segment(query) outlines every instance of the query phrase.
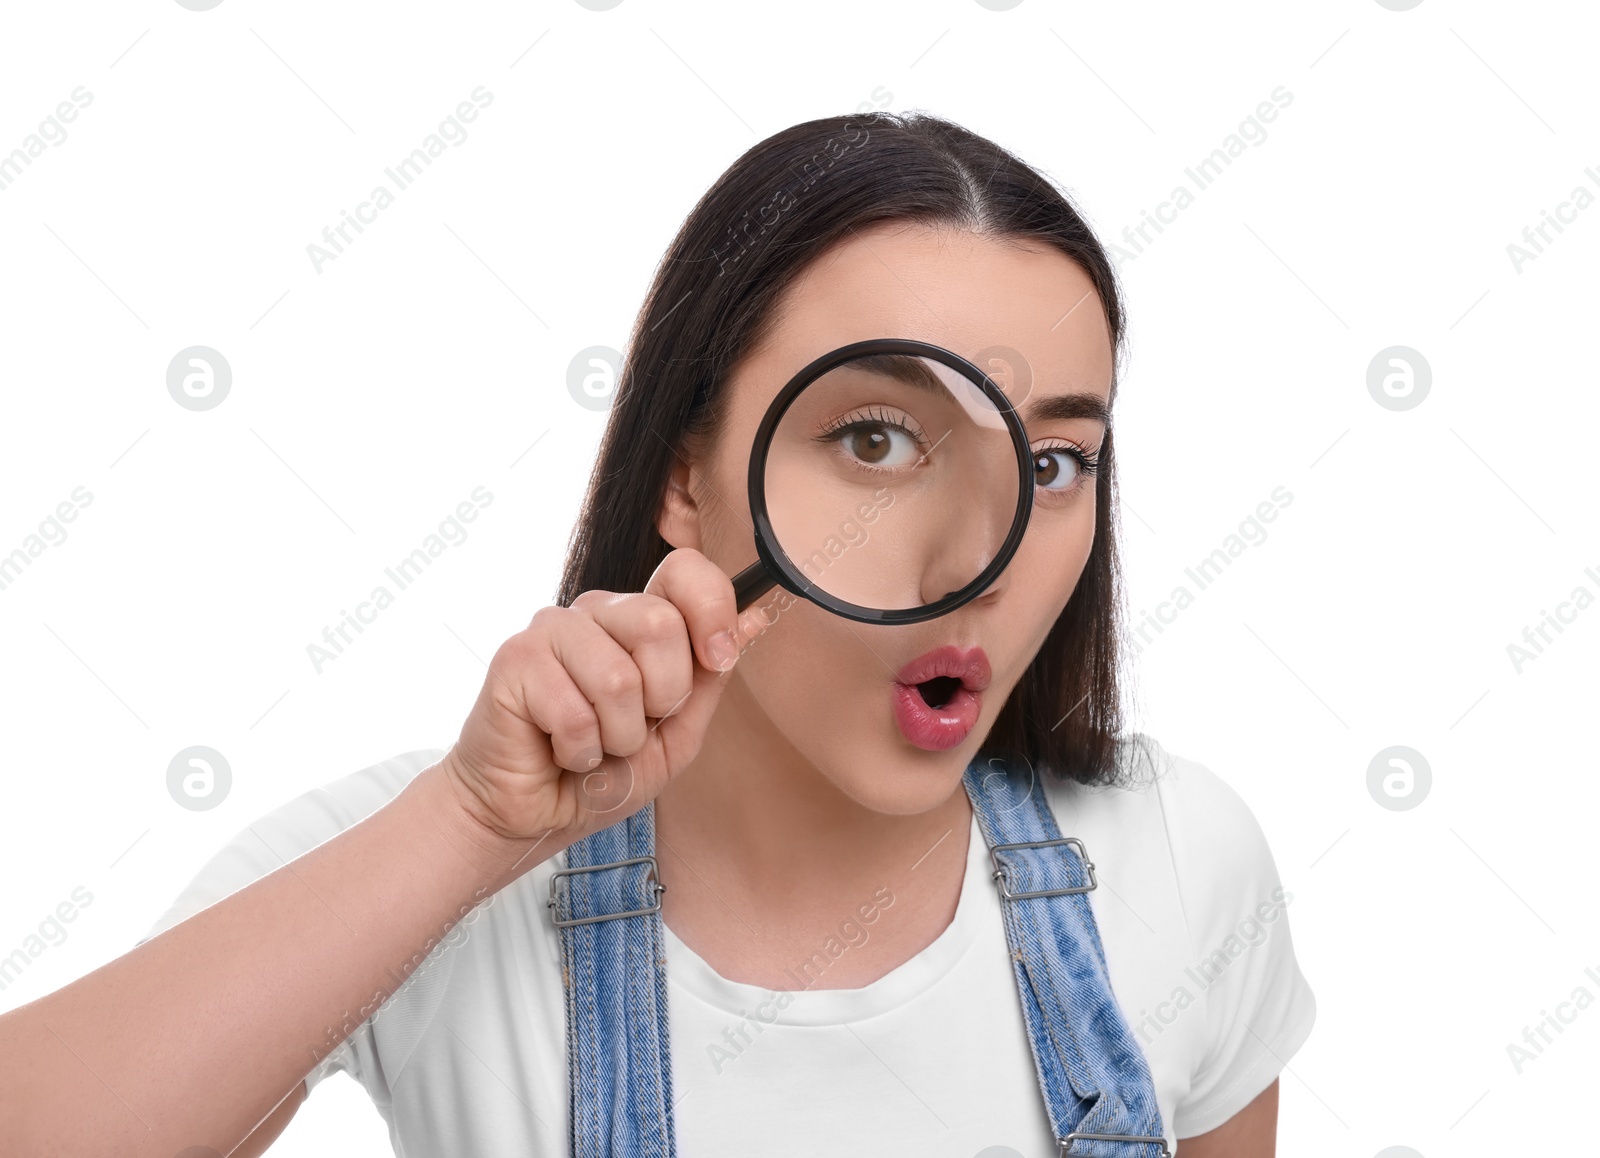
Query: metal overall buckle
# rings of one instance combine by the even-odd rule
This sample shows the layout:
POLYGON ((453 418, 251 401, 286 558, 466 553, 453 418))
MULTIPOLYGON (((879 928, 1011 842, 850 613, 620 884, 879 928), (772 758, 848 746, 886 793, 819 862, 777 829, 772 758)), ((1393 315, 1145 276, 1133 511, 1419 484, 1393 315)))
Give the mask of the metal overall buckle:
MULTIPOLYGON (((1097 887, 1093 863, 1089 861, 1083 842, 1076 837, 1062 837, 1050 840, 996 844, 990 848, 991 859, 996 867, 993 876, 999 883, 1000 896, 1005 900, 1011 900, 1047 896, 1083 894, 1097 887), (1085 868, 1089 883, 1083 886, 1013 893, 1009 891, 1004 866, 996 854, 1007 849, 1054 847, 1062 845, 1074 846, 1085 868)), ((1090 1135, 1079 1135, 1086 1140, 1098 1136, 1090 1135)))
POLYGON ((661 910, 660 894, 665 891, 665 886, 659 882, 659 866, 654 856, 640 856, 603 864, 565 868, 556 871, 550 880, 550 897, 546 905, 552 910, 552 919, 557 928, 657 912, 661 910), (579 918, 561 919, 555 915, 557 903, 557 884, 559 877, 625 866, 649 862, 651 869, 646 881, 653 881, 654 905, 629 911, 579 918))
MULTIPOLYGON (((996 866, 993 876, 999 883, 1000 896, 1007 901, 1036 897, 1084 894, 1098 887, 1093 864, 1088 858, 1086 848, 1080 839, 1073 837, 1061 837, 1047 840, 996 844, 990 850, 991 860, 996 866), (1004 865, 996 854, 1008 849, 1072 846, 1083 864, 1088 881, 1087 885, 1019 892, 1010 892, 1004 865)), ((1163 1136, 1156 1136, 1079 1132, 1073 1132, 1058 1140, 1058 1158, 1074 1158, 1073 1143, 1077 1141, 1110 1141, 1158 1145, 1161 1158, 1172 1158, 1163 1136)))
POLYGON ((1161 1158, 1172 1158, 1163 1136, 1142 1136, 1119 1134, 1085 1133, 1074 1132, 1059 1140, 1059 1158, 1071 1158, 1070 1149, 1075 1140, 1092 1141, 1116 1141, 1159 1145, 1161 1158))

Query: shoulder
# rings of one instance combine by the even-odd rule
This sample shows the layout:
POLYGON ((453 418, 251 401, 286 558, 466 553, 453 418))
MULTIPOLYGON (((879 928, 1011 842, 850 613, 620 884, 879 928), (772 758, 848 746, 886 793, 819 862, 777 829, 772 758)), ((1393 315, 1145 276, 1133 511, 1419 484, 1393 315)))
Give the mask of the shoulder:
POLYGON ((1153 783, 1186 913, 1193 923, 1215 913, 1218 887, 1235 894, 1242 889, 1251 901, 1281 905, 1284 899, 1270 845, 1262 826, 1242 795, 1207 765, 1158 747, 1163 766, 1153 783))
POLYGON ((1088 786, 1047 778, 1051 803, 1063 825, 1089 826, 1114 845, 1135 844, 1144 858, 1163 847, 1190 934, 1203 944, 1203 932, 1217 922, 1259 902, 1282 905, 1283 898, 1271 849, 1261 825, 1242 795, 1206 764, 1169 750, 1148 734, 1132 732, 1119 743, 1117 784, 1088 786))
POLYGON ((142 943, 271 872, 369 816, 400 793, 410 781, 445 755, 444 749, 431 748, 407 751, 327 782, 289 800, 241 827, 200 869, 163 915, 138 943, 142 943))
POLYGON ((1228 1120, 1268 1085, 1307 1038, 1315 1018, 1316 1002, 1296 959, 1287 910, 1295 897, 1283 887, 1266 833, 1242 795, 1207 765, 1164 748, 1148 735, 1129 735, 1118 760, 1122 781, 1111 787, 1046 781, 1063 834, 1082 834, 1108 894, 1095 909, 1105 935, 1110 972, 1160 1080, 1169 1089, 1175 1127, 1180 1138, 1205 1132, 1228 1120))

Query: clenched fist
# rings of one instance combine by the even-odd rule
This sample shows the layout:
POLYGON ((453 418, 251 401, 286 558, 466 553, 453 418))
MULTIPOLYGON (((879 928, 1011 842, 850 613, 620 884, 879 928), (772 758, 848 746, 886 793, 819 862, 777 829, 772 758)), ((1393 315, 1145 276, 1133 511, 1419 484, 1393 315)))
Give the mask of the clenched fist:
POLYGON ((473 710, 443 763, 446 776, 469 815, 496 835, 515 840, 550 837, 553 851, 622 819, 651 801, 697 754, 727 678, 743 645, 768 622, 759 607, 737 615, 732 581, 699 551, 681 547, 664 558, 642 593, 584 592, 568 607, 546 607, 497 650, 473 710))

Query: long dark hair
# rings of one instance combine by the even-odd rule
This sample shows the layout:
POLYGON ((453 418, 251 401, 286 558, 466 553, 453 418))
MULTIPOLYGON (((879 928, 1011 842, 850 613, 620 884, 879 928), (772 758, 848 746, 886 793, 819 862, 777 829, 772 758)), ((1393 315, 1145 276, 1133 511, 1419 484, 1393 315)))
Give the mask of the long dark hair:
MULTIPOLYGON (((640 591, 671 546, 658 534, 656 519, 675 456, 685 439, 715 429, 728 373, 762 338, 775 319, 774 304, 809 262, 854 230, 889 221, 958 226, 993 236, 1018 236, 1053 245, 1088 273, 1104 309, 1118 367, 1125 347, 1123 306, 1113 264, 1067 197, 1040 173, 992 141, 933 115, 880 113, 815 119, 778 132, 750 148, 702 195, 663 256, 633 327, 604 437, 570 546, 557 600, 564 607, 585 590, 640 591)), ((1022 754, 1035 768, 1085 784, 1116 782, 1122 723, 1118 681, 1122 592, 1117 550, 1113 445, 1109 429, 1099 454, 1094 542, 1081 578, 1041 648, 1013 691, 983 745, 988 753, 1022 754)))

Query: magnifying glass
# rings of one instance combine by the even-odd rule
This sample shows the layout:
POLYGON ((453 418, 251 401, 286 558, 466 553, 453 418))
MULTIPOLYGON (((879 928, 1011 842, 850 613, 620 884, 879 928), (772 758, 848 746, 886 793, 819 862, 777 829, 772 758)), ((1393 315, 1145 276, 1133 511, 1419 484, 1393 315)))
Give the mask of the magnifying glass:
POLYGON ((771 403, 756 434, 749 463, 748 487, 758 560, 733 578, 739 611, 777 585, 848 619, 867 623, 910 624, 944 615, 982 594, 1009 562, 1021 542, 1032 509, 1034 468, 1025 430, 1010 400, 979 367, 943 347, 911 339, 876 338, 843 346, 815 359, 794 376, 771 403))

